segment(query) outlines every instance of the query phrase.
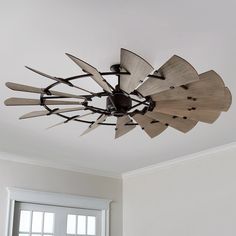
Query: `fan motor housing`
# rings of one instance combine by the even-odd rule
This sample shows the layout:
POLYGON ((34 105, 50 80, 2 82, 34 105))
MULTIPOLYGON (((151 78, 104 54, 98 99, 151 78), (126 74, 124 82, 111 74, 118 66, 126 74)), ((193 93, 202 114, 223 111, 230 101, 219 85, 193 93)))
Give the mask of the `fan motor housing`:
POLYGON ((132 106, 132 102, 131 98, 123 93, 119 92, 112 94, 107 97, 107 109, 112 112, 113 112, 114 116, 122 116, 127 113, 127 112, 132 106))

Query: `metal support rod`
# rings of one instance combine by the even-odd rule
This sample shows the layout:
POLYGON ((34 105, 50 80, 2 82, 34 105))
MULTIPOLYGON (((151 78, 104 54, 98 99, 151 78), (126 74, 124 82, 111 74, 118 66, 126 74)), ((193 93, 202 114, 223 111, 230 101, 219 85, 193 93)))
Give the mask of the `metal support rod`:
MULTIPOLYGON (((135 99, 130 97, 130 99, 136 102, 140 103, 141 101, 135 99)), ((148 105, 146 102, 145 105, 148 105)), ((142 101, 145 102, 147 101, 142 101)))
MULTIPOLYGON (((99 73, 103 76, 115 75, 119 76, 120 75, 130 75, 130 73, 128 72, 101 72, 99 73)), ((71 80, 77 79, 85 77, 88 77, 92 75, 90 74, 86 73, 88 74, 78 75, 66 78, 64 80, 69 82, 71 80)), ((56 82, 50 85, 46 88, 44 89, 48 90, 57 85, 61 83, 60 82, 56 82)), ((146 77, 151 77, 163 80, 165 79, 164 77, 155 75, 149 75, 146 77)))
POLYGON ((145 102, 147 101, 142 101, 144 102, 139 102, 139 103, 131 107, 130 110, 141 105, 147 105, 145 102))
POLYGON ((84 105, 85 106, 85 110, 89 110, 102 114, 110 115, 111 113, 108 111, 104 109, 92 106, 84 105))
MULTIPOLYGON (((45 96, 42 94, 40 99, 42 104, 40 104, 53 115, 54 109, 49 108, 45 103, 46 98, 47 99, 58 98, 65 98, 62 96, 56 96, 52 97, 50 96, 50 92, 49 90, 55 86, 60 84, 61 82, 59 81, 53 83, 46 88, 44 89, 49 93, 45 94, 49 96, 45 96)), ((92 106, 87 105, 87 103, 82 105, 84 105, 84 110, 89 110, 95 113, 104 114, 109 115, 107 116, 113 115, 108 110, 92 106)), ((69 81, 85 77, 88 77, 92 75, 87 73, 88 74, 78 75, 74 76, 63 79, 64 80, 63 82, 68 82, 67 84, 71 86, 72 87, 76 87, 79 89, 81 89, 80 87, 74 85, 69 81)), ((93 100, 91 99, 94 97, 99 97, 108 96, 109 94, 108 92, 102 91, 104 92, 95 93, 82 89, 87 92, 91 94, 89 95, 81 95, 83 96, 87 99, 93 100)), ((83 120, 76 118, 77 116, 72 117, 64 115, 60 113, 55 114, 67 120, 73 120, 84 123, 92 124, 96 121, 94 121, 83 120)), ((103 76, 116 75, 118 78, 118 86, 120 83, 120 75, 128 75, 131 73, 127 72, 119 72, 115 71, 117 72, 101 72, 99 73, 103 76)), ((148 106, 149 104, 147 100, 143 101, 140 101, 136 99, 130 97, 131 99, 132 100, 138 103, 129 109, 132 109, 138 106, 143 104, 148 106)), ((159 79, 164 80, 165 78, 161 76, 153 75, 148 75, 148 77, 156 78, 159 79)), ((99 125, 116 126, 116 123, 99 123, 99 125)), ((110 88, 114 89, 107 81, 106 82, 110 88)), ((130 124, 125 124, 128 125, 139 125, 136 123, 132 123, 130 124)), ((139 95, 134 93, 133 95, 134 95, 138 96, 139 95)), ((127 114, 129 115, 132 113, 128 112, 127 114)), ((144 96, 143 99, 147 99, 144 96)))
POLYGON ((110 83, 105 80, 104 81, 108 86, 109 87, 110 87, 113 92, 115 89, 110 83))

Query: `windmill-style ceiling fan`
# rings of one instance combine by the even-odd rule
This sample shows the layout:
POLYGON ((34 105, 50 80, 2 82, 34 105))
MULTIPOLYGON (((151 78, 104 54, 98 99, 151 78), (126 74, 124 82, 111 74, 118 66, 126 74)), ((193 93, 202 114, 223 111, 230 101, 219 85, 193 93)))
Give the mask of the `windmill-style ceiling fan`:
POLYGON ((168 60, 163 66, 156 70, 145 60, 136 54, 128 50, 121 48, 120 64, 111 65, 111 72, 100 72, 95 68, 87 63, 69 54, 65 54, 82 69, 85 74, 75 76, 67 78, 60 78, 49 75, 28 67, 28 69, 40 75, 50 79, 54 82, 46 88, 39 88, 10 82, 6 82, 6 86, 11 89, 17 91, 40 94, 40 99, 16 98, 10 98, 5 101, 5 105, 10 106, 28 106, 39 105, 45 108, 44 110, 34 111, 23 115, 19 119, 24 119, 52 115, 57 115, 64 118, 63 122, 57 124, 52 127, 72 121, 90 123, 89 127, 81 134, 83 135, 93 130, 101 125, 116 126, 115 131, 115 139, 127 133, 133 129, 138 125, 152 138, 160 134, 169 126, 185 133, 192 129, 199 121, 209 123, 213 123, 219 116, 222 111, 227 111, 231 104, 231 94, 221 78, 217 73, 212 70, 199 75, 195 69, 185 60, 180 57, 175 55, 168 60), (91 77, 103 90, 96 93, 75 85, 76 81, 84 77, 91 77), (59 91, 56 87, 62 84, 75 89, 81 92, 73 94, 59 91), (102 108, 92 105, 94 98, 106 98, 106 103, 102 108), (104 77, 117 76, 118 82, 114 88, 104 77), (117 117, 117 123, 109 123, 105 121, 110 117, 117 117), (86 120, 84 117, 90 116, 95 114, 99 115, 96 120, 86 120), (68 106, 61 109, 61 105, 68 106))

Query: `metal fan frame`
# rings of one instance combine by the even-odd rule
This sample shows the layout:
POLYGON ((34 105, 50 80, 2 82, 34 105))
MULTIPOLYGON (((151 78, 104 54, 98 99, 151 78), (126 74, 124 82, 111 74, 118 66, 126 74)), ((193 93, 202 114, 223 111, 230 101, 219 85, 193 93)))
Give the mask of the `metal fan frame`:
MULTIPOLYGON (((47 99, 61 98, 65 98, 62 96, 58 96, 50 97, 50 89, 62 83, 58 81, 51 84, 44 89, 45 93, 46 94, 41 94, 40 97, 41 104, 45 109, 49 111, 49 115, 53 114, 54 111, 58 110, 58 108, 54 109, 52 109, 47 105, 43 102, 47 99)), ((119 88, 120 80, 120 75, 128 75, 131 73, 127 72, 122 72, 119 70, 120 66, 119 64, 115 64, 110 67, 110 68, 112 72, 100 72, 101 75, 104 76, 116 75, 118 78, 118 86, 119 88)), ((101 108, 90 106, 89 106, 87 102, 84 102, 83 105, 85 108, 85 110, 89 110, 95 113, 104 114, 111 116, 112 116, 112 113, 107 110, 101 108)), ((54 114, 57 115, 67 120, 65 122, 72 120, 84 123, 92 124, 96 121, 83 120, 79 119, 79 115, 71 117, 58 113, 54 114)), ((72 85, 70 81, 81 78, 85 77, 89 77, 92 75, 88 73, 85 73, 87 74, 78 75, 66 78, 64 80, 70 86, 72 85)), ((104 91, 104 92, 95 93, 90 95, 84 95, 88 100, 92 100, 92 98, 96 97, 109 96, 108 92, 104 91)), ((140 101, 133 98, 130 99, 139 103, 133 106, 132 105, 132 109, 142 104, 146 103, 150 103, 150 97, 143 97, 140 93, 139 95, 146 100, 144 101, 140 101)), ((165 80, 165 78, 161 76, 154 75, 152 74, 147 76, 162 80, 165 80)), ((133 114, 140 113, 145 113, 145 111, 141 111, 137 110, 126 114, 133 116, 133 114)), ((99 123, 99 125, 114 126, 116 126, 116 123, 99 123)), ((107 82, 106 82, 109 87, 114 91, 114 88, 107 82)), ((138 96, 136 95, 138 95, 135 90, 134 92, 130 94, 138 96)), ((138 123, 133 123, 131 124, 124 124, 127 125, 138 125, 138 123)))

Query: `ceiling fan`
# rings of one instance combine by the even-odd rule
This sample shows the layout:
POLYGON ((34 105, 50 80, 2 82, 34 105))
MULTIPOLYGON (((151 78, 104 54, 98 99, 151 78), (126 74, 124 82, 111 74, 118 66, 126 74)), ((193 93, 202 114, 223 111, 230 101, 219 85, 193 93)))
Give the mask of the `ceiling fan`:
POLYGON ((209 123, 213 123, 219 116, 222 111, 227 111, 230 107, 232 98, 230 92, 219 75, 212 70, 199 75, 195 69, 185 60, 178 56, 174 55, 162 66, 156 71, 148 62, 138 55, 126 49, 121 48, 120 64, 111 65, 111 72, 100 72, 94 67, 73 55, 65 54, 82 69, 85 74, 64 78, 55 77, 27 67, 30 70, 53 81, 47 88, 41 88, 9 82, 5 83, 8 88, 17 91, 40 94, 39 99, 17 98, 10 98, 4 101, 6 106, 30 106, 39 105, 45 108, 44 110, 34 111, 23 115, 19 119, 24 119, 52 115, 57 115, 65 119, 51 128, 72 121, 84 122, 90 125, 82 134, 86 134, 101 125, 116 126, 115 131, 115 139, 127 133, 133 129, 138 125, 152 138, 160 134, 169 126, 185 133, 192 129, 199 121, 209 123), (78 86, 73 82, 84 77, 90 77, 101 87, 102 91, 97 92, 93 92, 78 86), (55 89, 60 84, 82 91, 78 93, 68 93, 59 91, 55 89), (101 108, 91 104, 94 98, 106 98, 106 104, 101 108), (113 87, 104 77, 115 75, 118 80, 117 85, 113 87), (87 120, 83 118, 95 114, 99 115, 96 120, 87 120), (116 117, 118 122, 112 123, 105 122, 110 117, 116 117), (68 106, 61 109, 61 105, 68 106))

